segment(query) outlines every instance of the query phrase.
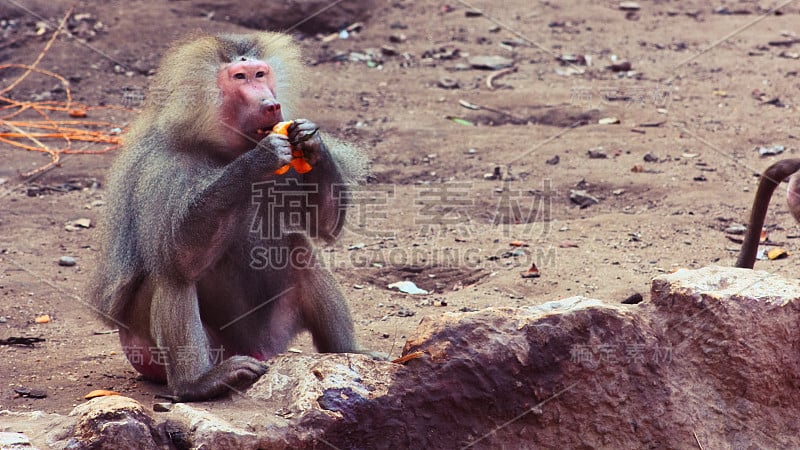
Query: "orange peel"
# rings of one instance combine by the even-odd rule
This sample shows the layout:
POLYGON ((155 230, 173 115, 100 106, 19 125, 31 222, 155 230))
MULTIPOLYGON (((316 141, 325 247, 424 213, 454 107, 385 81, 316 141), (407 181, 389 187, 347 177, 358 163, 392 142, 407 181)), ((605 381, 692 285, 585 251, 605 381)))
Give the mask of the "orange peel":
MULTIPOLYGON (((297 173, 302 174, 309 172, 312 168, 309 162, 305 159, 303 151, 292 146, 292 158, 291 162, 277 169, 274 173, 278 175, 282 175, 289 171, 290 168, 294 168, 297 173)), ((294 121, 284 121, 278 123, 273 127, 271 132, 283 135, 288 137, 288 130, 294 121)))

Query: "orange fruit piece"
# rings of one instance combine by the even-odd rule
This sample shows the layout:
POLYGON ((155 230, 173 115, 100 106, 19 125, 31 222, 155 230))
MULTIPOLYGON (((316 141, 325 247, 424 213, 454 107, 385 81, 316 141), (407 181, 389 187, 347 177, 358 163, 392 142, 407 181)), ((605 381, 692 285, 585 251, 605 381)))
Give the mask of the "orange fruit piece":
POLYGON ((37 316, 34 320, 34 322, 38 324, 47 323, 51 322, 51 317, 47 314, 43 314, 45 315, 37 316))
POLYGON ((282 175, 289 171, 290 167, 291 169, 291 164, 287 164, 275 170, 274 173, 278 175, 282 175))
POLYGON ((107 396, 118 395, 122 395, 118 392, 109 390, 100 389, 98 390, 94 390, 84 396, 85 399, 90 399, 98 397, 107 396))
POLYGON ((308 172, 312 170, 312 167, 303 156, 292 160, 291 165, 299 174, 303 174, 308 172))
MULTIPOLYGON (((282 175, 289 171, 290 168, 294 168, 297 173, 302 174, 309 172, 313 168, 304 157, 303 151, 292 148, 292 155, 293 158, 291 162, 277 169, 274 173, 278 175, 282 175)), ((273 127, 272 132, 286 136, 288 136, 288 130, 294 121, 284 121, 278 123, 273 127)))
POLYGON ((282 122, 278 122, 272 129, 272 133, 282 134, 280 135, 288 136, 288 128, 292 125, 293 121, 284 121, 282 122))

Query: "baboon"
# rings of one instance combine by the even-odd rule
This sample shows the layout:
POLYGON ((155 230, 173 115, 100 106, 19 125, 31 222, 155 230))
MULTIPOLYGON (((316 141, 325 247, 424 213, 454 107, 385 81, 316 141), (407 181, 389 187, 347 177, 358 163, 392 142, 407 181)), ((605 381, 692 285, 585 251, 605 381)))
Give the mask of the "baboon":
POLYGON ((356 150, 317 132, 317 126, 305 119, 295 119, 286 136, 267 132, 278 122, 292 117, 304 80, 299 48, 286 34, 262 33, 195 37, 173 46, 162 59, 144 108, 126 134, 122 151, 110 171, 100 258, 92 292, 93 303, 106 319, 118 325, 122 349, 135 369, 150 379, 165 381, 176 399, 186 401, 209 399, 250 385, 267 370, 263 361, 285 350, 296 333, 309 329, 318 352, 365 352, 356 343, 349 309, 330 272, 322 266, 310 239, 334 240, 344 225, 348 183, 363 175, 364 159, 356 150), (313 170, 303 174, 292 171, 279 176, 273 172, 291 160, 293 148, 302 151, 313 170))
POLYGON ((784 179, 789 178, 787 193, 787 200, 790 211, 795 220, 800 221, 800 174, 795 173, 800 169, 800 159, 786 159, 775 163, 766 169, 760 179, 753 204, 750 219, 742 246, 735 267, 746 268, 753 268, 756 258, 762 229, 767 211, 773 192, 784 179))

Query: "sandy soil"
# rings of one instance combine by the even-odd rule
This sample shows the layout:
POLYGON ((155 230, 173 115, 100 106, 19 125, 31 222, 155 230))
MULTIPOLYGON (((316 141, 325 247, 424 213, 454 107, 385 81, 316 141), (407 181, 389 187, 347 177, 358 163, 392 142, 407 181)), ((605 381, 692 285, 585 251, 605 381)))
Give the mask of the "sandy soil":
MULTIPOLYGON (((371 348, 398 356, 406 338, 422 317, 492 306, 523 306, 580 294, 618 303, 636 292, 648 296, 650 278, 677 268, 733 264, 739 246, 724 231, 733 224, 745 224, 759 172, 776 159, 798 154, 797 109, 800 44, 780 46, 769 42, 792 40, 798 31, 798 6, 792 3, 775 14, 766 10, 776 2, 641 1, 640 11, 621 11, 617 2, 535 1, 476 2, 484 14, 472 14, 467 2, 377 0, 360 30, 326 42, 298 31, 310 67, 303 112, 330 133, 360 145, 372 160, 372 174, 354 209, 351 224, 337 244, 323 250, 352 306, 360 339, 371 348), (509 57, 515 70, 486 83, 492 71, 470 66, 474 56, 509 57), (411 296, 387 289, 387 284, 408 278, 432 294, 411 296), (570 200, 570 190, 582 189, 599 201, 583 208, 570 200), (783 155, 760 157, 757 146, 784 145, 783 155), (541 272, 539 279, 521 276, 533 263, 541 272), (608 66, 630 62, 630 71, 614 71, 608 66), (619 124, 598 124, 599 119, 617 117, 619 124), (475 125, 460 124, 447 117, 460 117, 475 125), (526 241, 528 247, 511 247, 512 241, 526 241)), ((102 210, 105 173, 115 155, 66 155, 60 166, 30 180, 19 175, 48 162, 48 156, 0 144, 0 338, 41 337, 47 340, 32 347, 0 345, 0 409, 68 412, 88 391, 104 387, 147 402, 165 387, 140 380, 120 352, 118 341, 87 307, 85 285, 91 271, 97 269, 95 228, 66 231, 65 223, 84 217, 95 223, 102 210), (47 398, 36 399, 18 395, 14 389, 43 390, 47 398), (62 255, 76 258, 75 267, 58 266, 62 255), (42 313, 52 316, 48 324, 33 323, 42 313)), ((38 66, 68 78, 75 100, 90 105, 124 105, 132 110, 97 110, 88 119, 127 124, 167 43, 190 32, 247 31, 221 12, 210 16, 212 2, 188 1, 78 2, 70 29, 88 40, 86 44, 61 36, 38 66)), ((0 9, 0 63, 32 64, 53 30, 36 33, 45 18, 54 24, 74 1, 27 1, 24 12, 9 2, 0 9)), ((766 219, 770 239, 788 250, 788 259, 758 262, 756 267, 795 277, 800 231, 778 199, 766 219)), ((35 74, 7 94, 17 100, 64 100, 58 80, 35 74)), ((3 69, 1 85, 7 86, 20 75, 20 69, 3 69)), ((312 351, 306 337, 295 347, 312 351)), ((75 148, 96 148, 75 142, 75 148)))

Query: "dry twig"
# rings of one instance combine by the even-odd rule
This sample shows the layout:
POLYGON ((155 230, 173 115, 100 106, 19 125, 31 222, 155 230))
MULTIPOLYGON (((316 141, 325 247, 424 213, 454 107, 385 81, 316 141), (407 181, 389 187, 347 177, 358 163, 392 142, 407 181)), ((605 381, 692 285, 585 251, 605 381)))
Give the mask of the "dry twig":
POLYGON ((62 76, 50 71, 37 67, 60 33, 64 28, 67 20, 72 13, 70 8, 42 50, 32 64, 0 64, 0 70, 15 69, 24 69, 23 73, 11 83, 0 90, 0 127, 7 129, 0 131, 0 142, 28 151, 42 152, 50 155, 51 162, 21 175, 27 178, 43 172, 60 164, 60 154, 96 154, 105 153, 119 147, 121 143, 119 127, 113 123, 105 121, 74 120, 86 116, 88 111, 102 109, 129 109, 115 106, 91 106, 73 103, 69 82, 62 76), (56 79, 64 86, 66 101, 48 101, 36 102, 15 100, 8 94, 32 73, 36 73, 56 79), (99 149, 76 149, 72 147, 72 142, 85 142, 107 145, 99 149), (66 141, 62 148, 53 148, 45 144, 44 140, 57 140, 66 141), (30 111, 38 115, 40 119, 21 119, 22 115, 30 111), (64 113, 71 119, 53 119, 50 113, 64 113))

